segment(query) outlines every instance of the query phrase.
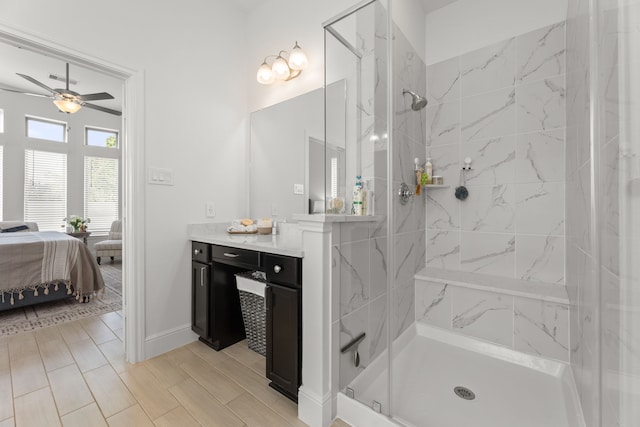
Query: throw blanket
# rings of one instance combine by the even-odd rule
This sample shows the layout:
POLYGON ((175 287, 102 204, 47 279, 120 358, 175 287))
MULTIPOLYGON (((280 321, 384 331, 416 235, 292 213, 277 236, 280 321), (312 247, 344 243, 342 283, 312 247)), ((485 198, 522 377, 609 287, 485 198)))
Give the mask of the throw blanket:
POLYGON ((98 266, 87 246, 79 240, 64 233, 52 231, 38 232, 4 233, 0 234, 0 291, 3 301, 5 293, 10 293, 13 301, 13 294, 17 293, 20 298, 24 290, 29 289, 34 290, 34 296, 38 296, 40 288, 47 295, 49 286, 57 287, 59 283, 65 283, 70 294, 72 285, 78 299, 84 295, 89 295, 104 288, 104 282, 98 266))

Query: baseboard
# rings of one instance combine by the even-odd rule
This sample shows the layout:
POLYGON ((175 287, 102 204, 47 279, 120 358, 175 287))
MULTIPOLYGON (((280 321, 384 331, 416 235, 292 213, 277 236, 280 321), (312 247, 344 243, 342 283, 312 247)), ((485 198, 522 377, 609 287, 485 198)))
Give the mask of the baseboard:
POLYGON ((198 338, 197 334, 193 333, 191 329, 191 323, 184 325, 149 336, 145 340, 145 346, 144 359, 148 359, 154 357, 190 343, 197 340, 198 338))
POLYGON ((332 414, 332 403, 331 394, 321 397, 305 389, 304 385, 299 389, 298 396, 298 418, 307 424, 311 427, 328 427, 331 423, 333 419, 332 414))

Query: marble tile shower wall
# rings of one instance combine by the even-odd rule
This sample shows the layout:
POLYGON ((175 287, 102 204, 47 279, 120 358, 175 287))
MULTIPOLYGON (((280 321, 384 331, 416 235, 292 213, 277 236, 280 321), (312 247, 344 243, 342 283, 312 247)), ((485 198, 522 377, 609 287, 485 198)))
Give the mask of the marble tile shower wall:
MULTIPOLYGON (((394 221, 390 234, 387 229, 387 207, 386 194, 388 187, 387 169, 386 64, 386 36, 383 29, 384 8, 376 18, 376 41, 371 40, 369 46, 375 46, 375 55, 363 56, 362 119, 362 155, 363 177, 374 178, 376 220, 368 223, 345 223, 334 226, 332 253, 332 280, 339 285, 339 312, 333 315, 340 319, 340 347, 362 332, 366 332, 366 337, 360 346, 361 365, 355 369, 350 354, 342 355, 340 361, 340 389, 347 385, 387 348, 387 329, 391 327, 392 337, 396 337, 414 322, 415 316, 414 274, 425 267, 425 207, 422 199, 415 198, 403 207, 394 197, 394 221), (388 239, 391 239, 396 260, 394 271, 390 271, 387 249, 388 239), (392 274, 391 317, 387 312, 387 274, 392 274)), ((426 118, 425 109, 418 113, 410 109, 411 101, 402 96, 402 88, 425 94, 426 67, 401 31, 394 25, 393 95, 394 126, 392 130, 393 189, 402 182, 415 183, 413 172, 413 160, 416 156, 424 160, 426 152, 424 133, 426 118)))
POLYGON ((560 22, 430 66, 427 70, 427 124, 428 152, 434 163, 434 174, 443 176, 450 189, 428 189, 426 205, 427 233, 427 266, 489 274, 564 285, 565 183, 565 22, 560 22), (469 196, 464 202, 454 198, 454 189, 459 183, 461 166, 465 157, 472 157, 472 171, 467 173, 466 180, 469 196))

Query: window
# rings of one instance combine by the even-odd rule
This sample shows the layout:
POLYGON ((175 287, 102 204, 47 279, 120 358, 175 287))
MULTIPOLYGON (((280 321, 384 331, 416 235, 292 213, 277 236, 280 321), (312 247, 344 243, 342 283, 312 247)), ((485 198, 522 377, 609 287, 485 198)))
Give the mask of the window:
POLYGON ((118 132, 112 130, 95 128, 85 127, 85 139, 86 145, 103 147, 112 148, 118 148, 119 143, 118 136, 118 132))
POLYGON ((67 123, 27 116, 26 119, 26 137, 42 139, 59 142, 66 142, 67 128, 67 123))
POLYGON ((108 232, 113 221, 119 218, 119 193, 118 189, 119 173, 119 163, 118 159, 95 157, 86 156, 84 160, 84 203, 85 209, 84 216, 91 219, 90 231, 95 232, 108 232))
POLYGON ((60 231, 67 213, 67 158, 66 154, 32 150, 25 150, 24 208, 24 220, 37 222, 40 230, 60 231))
POLYGON ((0 221, 2 221, 3 215, 3 162, 3 146, 0 146, 0 221))

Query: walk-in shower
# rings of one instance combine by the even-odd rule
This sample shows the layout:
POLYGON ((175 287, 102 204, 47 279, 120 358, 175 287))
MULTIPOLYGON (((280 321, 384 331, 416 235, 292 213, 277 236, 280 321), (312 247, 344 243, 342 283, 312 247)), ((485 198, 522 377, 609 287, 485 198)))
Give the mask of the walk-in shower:
MULTIPOLYGON (((374 0, 361 3, 325 23, 325 84, 344 80, 344 99, 325 102, 325 126, 330 129, 336 102, 346 107, 346 131, 326 138, 331 145, 344 147, 345 156, 335 168, 346 173, 346 205, 357 175, 368 184, 376 214, 368 218, 350 218, 333 229, 331 274, 334 388, 338 395, 338 415, 357 426, 394 425, 425 427, 454 425, 588 427, 639 425, 640 412, 634 404, 640 397, 640 351, 634 343, 640 342, 640 298, 637 256, 640 234, 633 214, 640 210, 639 123, 630 118, 637 116, 640 87, 637 82, 640 1, 614 0, 601 7, 599 0, 567 0, 568 8, 535 21, 514 11, 504 32, 467 39, 468 48, 452 41, 450 53, 440 50, 425 64, 415 38, 410 40, 393 18, 394 8, 411 7, 392 0, 374 0), (414 158, 423 163, 428 156, 445 184, 426 188, 403 205, 395 191, 401 183, 415 183, 414 158), (453 194, 466 156, 475 161, 466 178, 470 196, 462 202, 453 194)), ((453 19, 478 2, 462 0, 437 16, 451 20, 430 35, 442 45, 457 27, 457 36, 472 32, 453 19)))

